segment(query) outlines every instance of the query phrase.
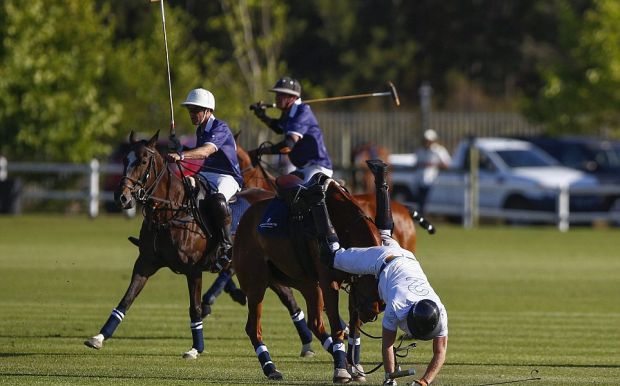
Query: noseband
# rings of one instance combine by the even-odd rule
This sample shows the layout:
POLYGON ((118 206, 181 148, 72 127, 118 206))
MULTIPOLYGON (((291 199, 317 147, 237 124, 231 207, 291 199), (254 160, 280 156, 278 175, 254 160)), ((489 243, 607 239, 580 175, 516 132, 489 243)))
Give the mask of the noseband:
MULTIPOLYGON (((353 298, 353 302, 357 311, 360 312, 364 312, 373 309, 373 304, 379 300, 372 296, 362 295, 356 285, 359 284, 359 278, 356 276, 352 276, 348 288, 344 288, 347 293, 353 298)), ((378 314, 375 314, 373 318, 370 322, 376 321, 378 317, 378 314)), ((384 311, 381 308, 380 311, 384 311)))

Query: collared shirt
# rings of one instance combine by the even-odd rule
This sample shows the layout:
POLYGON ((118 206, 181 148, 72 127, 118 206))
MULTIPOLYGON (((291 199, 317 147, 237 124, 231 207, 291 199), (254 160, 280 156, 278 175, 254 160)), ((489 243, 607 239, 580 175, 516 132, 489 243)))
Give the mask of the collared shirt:
POLYGON ((217 151, 205 159, 199 174, 211 172, 214 173, 225 174, 233 176, 240 186, 244 184, 236 152, 236 143, 233 135, 226 122, 216 119, 214 115, 211 115, 205 124, 199 125, 196 131, 196 148, 208 144, 214 145, 217 151))
POLYGON ((416 153, 417 162, 421 165, 426 165, 416 171, 416 177, 420 185, 425 186, 431 185, 434 181, 439 173, 441 163, 448 165, 451 163, 451 156, 445 147, 437 143, 432 143, 429 148, 420 148, 416 153))
POLYGON ((354 274, 372 274, 377 276, 379 296, 385 301, 386 305, 382 326, 391 331, 395 331, 399 328, 405 332, 409 332, 407 324, 407 315, 412 305, 416 302, 423 299, 429 299, 434 301, 440 309, 440 322, 442 326, 438 336, 447 336, 448 332, 447 313, 440 299, 431 286, 419 263, 412 252, 400 247, 396 241, 392 240, 387 244, 384 239, 384 245, 364 248, 350 248, 337 250, 334 257, 334 268, 354 274))
POLYGON ((299 98, 291 108, 288 114, 284 114, 280 119, 283 125, 284 135, 295 135, 300 137, 289 154, 289 158, 294 165, 299 168, 313 164, 318 165, 331 170, 333 167, 326 148, 321 130, 319 126, 316 118, 311 110, 309 105, 302 103, 299 98))

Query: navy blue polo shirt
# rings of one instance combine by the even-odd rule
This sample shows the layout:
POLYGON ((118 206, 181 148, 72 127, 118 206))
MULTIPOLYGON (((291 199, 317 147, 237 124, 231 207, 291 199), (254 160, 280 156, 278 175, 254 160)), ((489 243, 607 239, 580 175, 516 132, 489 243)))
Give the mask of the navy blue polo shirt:
POLYGON ((284 135, 295 134, 301 138, 294 146, 288 155, 290 160, 295 166, 299 168, 313 164, 321 166, 331 170, 332 166, 323 138, 322 132, 319 126, 316 118, 312 112, 309 105, 301 103, 302 104, 294 104, 288 114, 282 117, 284 135))
POLYGON ((226 122, 218 119, 211 115, 206 124, 200 125, 196 131, 196 148, 209 143, 213 144, 217 149, 217 151, 204 160, 200 173, 205 172, 211 172, 221 174, 227 174, 233 176, 240 186, 244 185, 236 152, 236 143, 233 135, 226 122))

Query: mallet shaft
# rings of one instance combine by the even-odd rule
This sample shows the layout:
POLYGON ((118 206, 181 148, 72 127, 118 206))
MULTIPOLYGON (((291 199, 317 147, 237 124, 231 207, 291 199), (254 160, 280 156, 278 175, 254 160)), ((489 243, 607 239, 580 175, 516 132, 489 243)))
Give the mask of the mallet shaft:
POLYGON ((389 376, 392 380, 393 379, 414 375, 416 374, 415 369, 411 368, 406 370, 396 371, 392 373, 391 372, 389 376))

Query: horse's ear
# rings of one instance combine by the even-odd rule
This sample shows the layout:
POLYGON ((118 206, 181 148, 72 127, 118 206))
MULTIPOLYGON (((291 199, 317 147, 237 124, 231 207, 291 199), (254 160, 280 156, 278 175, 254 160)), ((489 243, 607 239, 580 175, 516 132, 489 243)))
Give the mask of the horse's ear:
POLYGON ((148 147, 153 148, 157 142, 159 134, 160 131, 158 130, 155 134, 149 141, 147 145, 148 147))
POLYGON ((129 136, 129 140, 130 144, 134 144, 136 142, 135 135, 134 131, 132 129, 129 136))

